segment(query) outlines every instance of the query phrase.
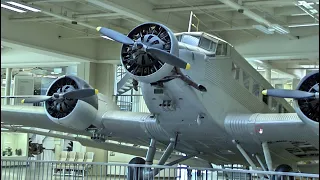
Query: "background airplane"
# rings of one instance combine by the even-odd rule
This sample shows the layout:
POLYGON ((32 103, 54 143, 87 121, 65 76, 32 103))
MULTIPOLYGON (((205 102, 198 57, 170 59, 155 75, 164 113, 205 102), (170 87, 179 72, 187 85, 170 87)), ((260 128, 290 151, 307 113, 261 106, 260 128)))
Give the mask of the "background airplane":
POLYGON ((218 164, 239 164, 250 165, 254 169, 261 168, 265 170, 292 171, 291 167, 295 168, 297 161, 314 160, 319 158, 319 79, 319 71, 312 73, 303 78, 295 91, 286 91, 276 90, 227 42, 215 36, 202 32, 182 32, 174 35, 171 30, 161 24, 155 23, 145 23, 136 27, 126 36, 106 28, 96 28, 100 33, 123 44, 121 51, 121 62, 127 71, 127 75, 136 80, 141 87, 143 96, 150 113, 122 112, 110 98, 100 94, 83 80, 74 76, 63 76, 54 81, 48 90, 46 96, 32 96, 25 97, 24 103, 31 103, 45 101, 44 107, 12 106, 1 106, 1 121, 10 124, 16 124, 90 136, 92 140, 78 138, 79 142, 88 145, 108 149, 104 144, 106 139, 146 146, 150 146, 144 160, 140 151, 130 151, 130 148, 110 146, 111 150, 138 156, 128 163, 146 164, 152 164, 156 148, 166 149, 162 156, 156 156, 161 164, 174 159, 168 159, 173 150, 181 152, 188 155, 168 165, 175 164, 192 157, 197 157, 192 165, 207 166, 211 163, 218 164), (295 110, 282 98, 273 98, 270 96, 294 98, 295 110))

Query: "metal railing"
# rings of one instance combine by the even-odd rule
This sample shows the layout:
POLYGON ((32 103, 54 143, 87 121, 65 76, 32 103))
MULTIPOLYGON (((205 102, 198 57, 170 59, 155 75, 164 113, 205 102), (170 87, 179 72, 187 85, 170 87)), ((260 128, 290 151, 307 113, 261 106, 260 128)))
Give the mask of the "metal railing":
POLYGON ((84 162, 71 162, 49 161, 23 160, 7 160, 1 159, 1 179, 8 180, 53 180, 57 179, 70 180, 100 180, 104 179, 113 180, 127 179, 134 180, 152 180, 150 179, 159 180, 167 179, 188 180, 217 180, 222 179, 231 180, 249 180, 260 179, 285 180, 289 179, 302 180, 319 180, 319 174, 289 173, 264 171, 242 170, 227 169, 207 168, 193 168, 172 166, 144 165, 140 165, 112 163, 84 162), (131 179, 127 177, 131 175, 131 179))
POLYGON ((146 105, 142 95, 114 95, 114 100, 120 108, 121 110, 125 111, 140 112, 144 112, 149 113, 149 110, 146 105))

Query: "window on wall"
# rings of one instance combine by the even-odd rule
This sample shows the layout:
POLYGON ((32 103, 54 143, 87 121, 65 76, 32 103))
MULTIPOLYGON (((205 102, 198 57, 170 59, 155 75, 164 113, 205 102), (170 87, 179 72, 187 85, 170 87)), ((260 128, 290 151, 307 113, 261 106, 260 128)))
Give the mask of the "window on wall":
POLYGON ((253 82, 252 93, 257 97, 259 97, 260 93, 260 84, 254 80, 253 82))
POLYGON ((250 82, 250 78, 251 78, 244 70, 243 72, 243 84, 245 88, 249 90, 250 82))
POLYGON ((239 81, 240 75, 240 69, 236 64, 232 62, 232 72, 233 78, 239 81))

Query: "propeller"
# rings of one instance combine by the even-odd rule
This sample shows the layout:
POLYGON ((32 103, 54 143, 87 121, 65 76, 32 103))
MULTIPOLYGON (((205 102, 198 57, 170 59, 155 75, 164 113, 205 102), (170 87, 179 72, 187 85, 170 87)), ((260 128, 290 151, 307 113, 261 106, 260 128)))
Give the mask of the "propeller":
POLYGON ((166 63, 171 65, 177 67, 185 69, 190 69, 191 65, 180 58, 171 54, 160 49, 149 47, 148 47, 140 42, 136 42, 127 36, 124 35, 116 31, 107 28, 101 27, 97 27, 96 30, 102 34, 120 43, 128 45, 135 45, 135 47, 139 49, 147 52, 151 55, 166 63))
POLYGON ((133 45, 134 43, 134 41, 128 37, 118 32, 107 28, 101 27, 97 27, 96 30, 102 34, 120 43, 128 45, 133 45))
POLYGON ((173 55, 173 54, 167 52, 156 48, 148 47, 146 50, 147 52, 156 57, 160 60, 164 62, 180 68, 186 69, 187 70, 191 68, 190 64, 185 62, 185 61, 178 57, 173 55))
POLYGON ((265 95, 276 97, 286 98, 301 99, 319 98, 319 92, 315 92, 315 93, 303 91, 297 90, 278 89, 267 89, 262 91, 262 94, 265 95))
POLYGON ((51 96, 42 95, 24 96, 1 96, 1 98, 25 98, 20 102, 23 103, 37 103, 45 101, 52 99, 56 100, 57 99, 61 99, 65 98, 72 99, 80 99, 92 96, 98 94, 98 90, 96 89, 78 89, 76 90, 71 91, 64 93, 55 93, 51 96))

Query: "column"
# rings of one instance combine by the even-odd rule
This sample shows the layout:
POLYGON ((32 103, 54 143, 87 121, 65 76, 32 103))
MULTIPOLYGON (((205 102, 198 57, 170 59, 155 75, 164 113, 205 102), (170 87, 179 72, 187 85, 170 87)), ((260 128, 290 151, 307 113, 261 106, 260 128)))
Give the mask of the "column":
POLYGON ((293 80, 292 78, 292 89, 296 89, 300 81, 298 78, 294 78, 293 80))
MULTIPOLYGON (((10 96, 11 87, 12 73, 12 68, 6 68, 6 81, 5 92, 5 96, 10 96)), ((10 99, 6 98, 5 99, 5 103, 3 104, 8 105, 10 104, 10 99)))
POLYGON ((266 68, 265 73, 265 78, 270 84, 271 82, 271 68, 266 68))

